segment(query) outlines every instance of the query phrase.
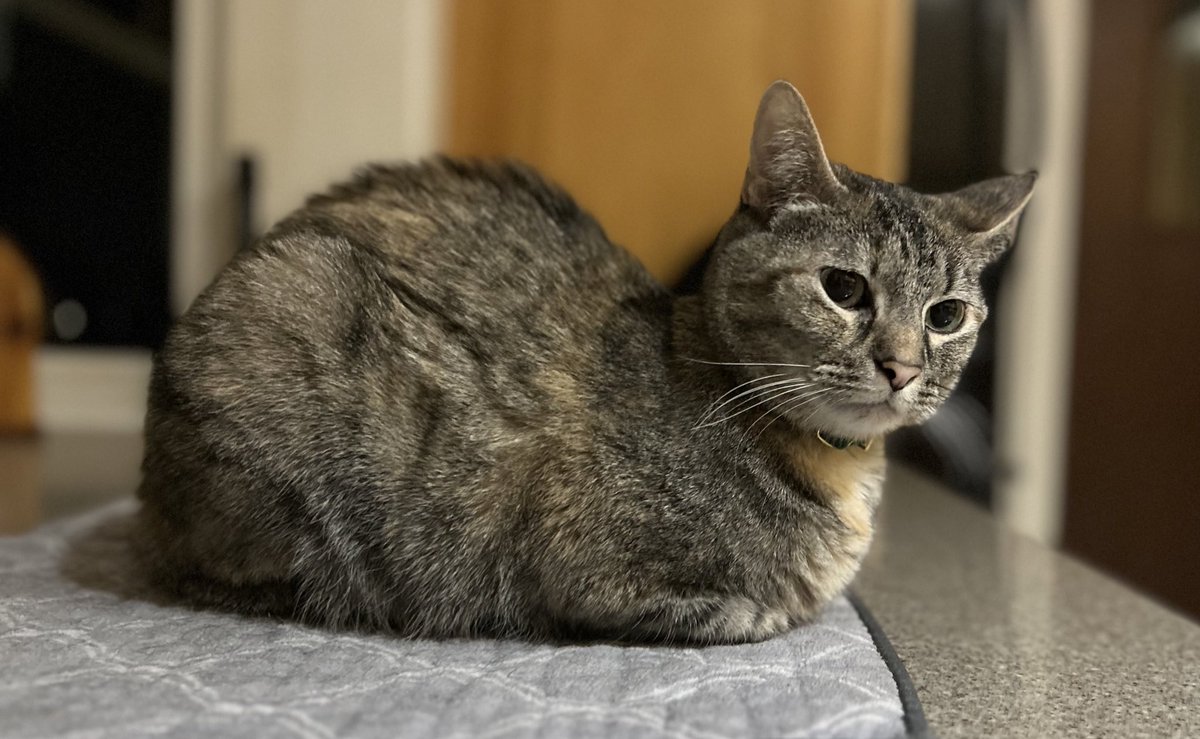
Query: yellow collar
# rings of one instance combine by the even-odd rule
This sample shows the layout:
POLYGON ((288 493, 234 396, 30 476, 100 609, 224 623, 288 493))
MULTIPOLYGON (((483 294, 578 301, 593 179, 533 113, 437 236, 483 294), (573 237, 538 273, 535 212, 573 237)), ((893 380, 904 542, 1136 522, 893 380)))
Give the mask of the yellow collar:
POLYGON ((849 439, 827 434, 819 429, 815 435, 824 445, 837 450, 845 450, 855 445, 865 451, 869 450, 873 443, 873 439, 864 440, 849 439))

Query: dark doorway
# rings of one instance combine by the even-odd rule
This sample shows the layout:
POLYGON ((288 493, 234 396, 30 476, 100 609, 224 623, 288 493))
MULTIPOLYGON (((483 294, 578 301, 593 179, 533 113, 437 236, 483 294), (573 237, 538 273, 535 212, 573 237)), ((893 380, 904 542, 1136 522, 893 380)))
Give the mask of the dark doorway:
MULTIPOLYGON (((948 192, 1004 172, 1006 72, 1010 26, 1021 19, 1024 4, 1018 0, 918 0, 914 53, 909 184, 921 192, 948 192)), ((956 390, 936 416, 923 426, 899 430, 888 438, 889 454, 938 478, 950 488, 990 508, 994 475, 994 433, 993 374, 995 350, 995 320, 983 324, 974 354, 956 390)), ((995 315, 1000 281, 1007 259, 984 274, 983 285, 986 301, 995 315)))
POLYGON ((49 342, 151 347, 159 345, 168 325, 169 210, 172 12, 170 3, 160 0, 20 0, 0 5, 0 228, 21 246, 39 273, 47 298, 49 342))

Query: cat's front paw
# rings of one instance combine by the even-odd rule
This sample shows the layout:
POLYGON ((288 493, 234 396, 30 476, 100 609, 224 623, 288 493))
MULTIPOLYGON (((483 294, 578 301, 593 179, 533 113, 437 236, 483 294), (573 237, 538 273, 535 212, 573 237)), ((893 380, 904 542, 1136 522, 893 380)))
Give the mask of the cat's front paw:
POLYGON ((677 598, 665 605, 659 605, 644 611, 636 617, 635 632, 639 638, 698 644, 727 644, 762 641, 787 631, 797 622, 785 609, 763 604, 743 596, 704 596, 677 598))
POLYGON ((723 619, 713 624, 714 629, 707 641, 736 643, 762 641, 790 630, 795 624, 790 614, 781 608, 764 605, 747 598, 735 598, 728 601, 723 612, 723 619))

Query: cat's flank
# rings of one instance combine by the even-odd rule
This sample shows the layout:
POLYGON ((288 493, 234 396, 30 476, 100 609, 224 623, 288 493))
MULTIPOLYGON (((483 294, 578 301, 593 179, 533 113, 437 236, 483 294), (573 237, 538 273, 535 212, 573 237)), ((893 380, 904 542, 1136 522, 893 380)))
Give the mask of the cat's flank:
POLYGON ((296 211, 232 261, 175 326, 156 360, 150 391, 138 549, 158 584, 198 604, 416 636, 588 637, 709 643, 763 640, 813 616, 851 581, 870 542, 883 471, 882 435, 931 416, 956 383, 986 312, 978 284, 980 271, 1007 248, 1034 176, 999 177, 948 195, 922 195, 828 162, 802 97, 781 81, 767 89, 758 111, 741 201, 712 248, 698 294, 676 297, 655 281, 564 193, 524 166, 437 159, 418 164, 370 167, 296 211))

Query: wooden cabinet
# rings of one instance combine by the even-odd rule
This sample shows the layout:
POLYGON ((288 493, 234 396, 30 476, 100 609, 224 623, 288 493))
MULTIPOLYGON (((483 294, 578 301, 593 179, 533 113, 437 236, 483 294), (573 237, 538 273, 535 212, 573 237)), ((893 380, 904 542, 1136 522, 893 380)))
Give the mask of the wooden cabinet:
POLYGON ((880 177, 903 180, 907 158, 913 3, 909 0, 843 0, 837 3, 782 0, 608 0, 599 3, 568 0, 459 0, 451 5, 449 21, 449 151, 463 155, 512 156, 529 162, 566 187, 607 229, 611 238, 635 252, 658 278, 670 281, 681 275, 710 242, 736 205, 747 155, 751 126, 759 96, 772 80, 784 77, 798 86, 810 105, 831 158, 880 177))

